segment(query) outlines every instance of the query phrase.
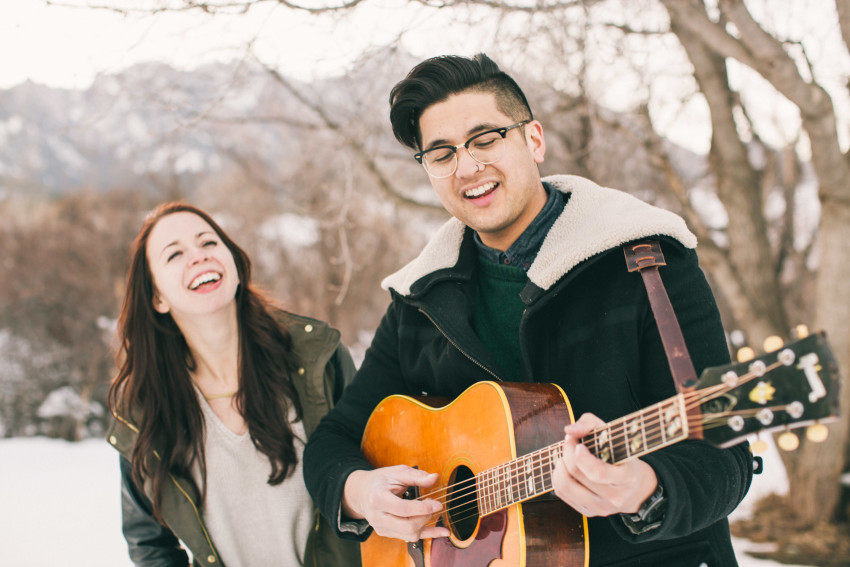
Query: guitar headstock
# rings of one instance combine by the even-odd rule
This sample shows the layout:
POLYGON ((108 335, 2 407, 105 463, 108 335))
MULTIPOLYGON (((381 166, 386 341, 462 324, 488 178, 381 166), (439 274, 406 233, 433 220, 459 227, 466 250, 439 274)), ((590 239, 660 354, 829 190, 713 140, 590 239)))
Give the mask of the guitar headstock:
POLYGON ((757 432, 783 430, 836 420, 839 412, 839 383, 837 366, 824 334, 815 333, 749 361, 705 369, 696 387, 701 399, 703 438, 719 447, 728 447, 744 441, 746 437, 757 432))

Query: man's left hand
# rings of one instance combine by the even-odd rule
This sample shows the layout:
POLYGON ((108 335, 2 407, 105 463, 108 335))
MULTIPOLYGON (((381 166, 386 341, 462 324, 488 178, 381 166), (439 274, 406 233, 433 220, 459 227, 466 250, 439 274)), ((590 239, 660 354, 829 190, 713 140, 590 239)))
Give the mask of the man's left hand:
POLYGON ((555 494, 568 505, 586 516, 609 516, 616 513, 635 513, 644 501, 654 493, 658 483, 655 472, 650 465, 640 459, 632 459, 618 465, 608 464, 595 456, 579 440, 594 429, 607 425, 593 414, 588 413, 581 416, 579 420, 565 428, 563 457, 556 464, 552 479, 555 494))

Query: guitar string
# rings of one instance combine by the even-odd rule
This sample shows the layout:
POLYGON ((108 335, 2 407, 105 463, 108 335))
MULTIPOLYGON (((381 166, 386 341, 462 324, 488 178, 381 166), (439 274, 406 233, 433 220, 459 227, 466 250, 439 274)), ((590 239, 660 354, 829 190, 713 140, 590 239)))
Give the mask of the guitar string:
MULTIPOLYGON (((478 507, 478 500, 473 500, 464 502, 459 506, 448 506, 445 511, 451 515, 448 522, 456 524, 471 518, 483 516, 505 508, 524 499, 517 495, 515 491, 511 490, 511 494, 507 498, 513 501, 506 505, 499 506, 494 509, 482 514, 478 507)), ((551 480, 551 466, 548 472, 542 470, 540 475, 534 477, 534 482, 542 481, 546 486, 551 480)), ((435 518, 429 521, 429 525, 435 525, 439 518, 440 514, 435 514, 435 518)), ((651 435, 654 439, 663 438, 663 436, 657 435, 651 435)), ((557 453, 556 458, 560 457, 560 451, 551 451, 557 453)), ((464 494, 468 496, 468 489, 464 494)), ((551 488, 545 491, 547 492, 552 489, 551 488)))
MULTIPOLYGON (((521 491, 511 490, 509 495, 504 495, 508 500, 508 504, 502 504, 498 505, 492 510, 485 509, 483 514, 478 507, 478 502, 474 500, 462 503, 460 506, 451 506, 445 511, 453 513, 449 519, 449 523, 457 523, 463 521, 472 517, 477 518, 505 508, 511 505, 537 495, 537 493, 524 496, 521 491)), ((537 483, 542 482, 547 485, 551 478, 551 473, 544 473, 535 477, 533 482, 537 483)), ((704 428, 716 427, 719 425, 725 425, 725 421, 719 424, 710 422, 717 416, 712 414, 706 422, 702 423, 704 428)), ((782 405, 767 408, 767 409, 783 410, 787 406, 782 405)), ((748 415, 755 414, 758 410, 737 413, 748 415)), ((539 492, 541 493, 548 492, 551 488, 539 492)), ((696 424, 700 420, 694 420, 696 424)))
MULTIPOLYGON (((550 488, 523 498, 521 492, 517 493, 510 484, 516 481, 518 474, 526 474, 529 467, 534 471, 540 469, 540 474, 533 473, 530 477, 526 476, 524 480, 530 481, 536 486, 539 481, 545 487, 551 480, 551 471, 553 460, 561 457, 562 441, 533 452, 516 461, 499 465, 463 481, 438 489, 420 497, 444 501, 446 513, 473 510, 472 516, 452 517, 453 521, 458 522, 478 515, 478 499, 468 500, 469 494, 481 491, 475 485, 476 481, 489 477, 484 485, 502 483, 501 495, 496 499, 502 502, 504 495, 510 503, 488 511, 485 515, 505 508, 520 501, 551 491, 550 488), (459 499, 465 499, 460 506, 447 505, 459 499), (547 474, 542 468, 547 465, 550 469, 547 474), (508 487, 512 488, 509 495, 505 494, 508 487), (448 489, 454 489, 450 498, 448 489), (441 492, 443 496, 433 497, 441 492)), ((617 449, 627 446, 630 437, 624 426, 644 417, 646 413, 654 414, 664 409, 672 409, 676 405, 677 397, 653 405, 641 411, 639 416, 626 416, 613 421, 603 429, 593 431, 581 439, 581 443, 593 452, 601 437, 616 458, 617 449), (618 431, 617 425, 623 426, 618 431)), ((700 426, 706 429, 726 425, 724 418, 730 415, 743 415, 749 417, 756 414, 765 408, 758 408, 749 410, 728 411, 695 417, 688 416, 689 427, 700 426)), ((684 395, 686 411, 716 398, 732 388, 724 383, 694 391, 684 395)), ((662 417, 655 414, 650 421, 643 420, 642 431, 646 440, 641 442, 641 447, 654 446, 658 439, 664 439, 662 417), (651 431, 646 433, 647 426, 651 431)), ((768 366, 760 373, 749 372, 739 377, 735 388, 771 371, 782 364, 778 361, 768 366)), ((614 462, 620 463, 645 453, 645 450, 633 453, 626 448, 626 458, 614 462)), ((781 411, 788 406, 781 405, 766 408, 781 411)), ((438 519, 442 512, 435 514, 438 519)))
MULTIPOLYGON (((432 492, 429 496, 465 485, 463 489, 452 492, 452 497, 446 499, 445 513, 452 515, 451 521, 457 522, 479 515, 486 515, 515 503, 552 490, 550 484, 553 460, 561 457, 563 441, 531 453, 518 463, 501 465, 460 483, 432 492), (502 483, 503 487, 492 499, 498 503, 494 510, 487 510, 482 514, 478 510, 478 499, 469 500, 470 492, 477 492, 474 483, 476 479, 484 481, 477 491, 502 483), (544 489, 538 493, 522 495, 522 491, 514 490, 510 482, 518 477, 515 470, 526 476, 529 467, 534 472, 525 478, 536 486, 542 484, 544 489), (460 499, 464 499, 459 506, 449 504, 460 499), (462 512, 471 512, 470 514, 461 516, 462 512), (505 486, 505 476, 508 480, 505 486), (507 500, 507 504, 500 503, 507 500), (548 471, 543 468, 548 467, 548 471)), ((650 433, 647 437, 649 446, 663 436, 656 433, 650 433)), ((662 421, 658 419, 644 424, 652 430, 662 421)), ((587 445, 588 439, 590 434, 581 441, 587 445)))
MULTIPOLYGON (((516 492, 512 490, 508 498, 511 502, 506 505, 499 505, 494 510, 489 510, 482 514, 478 507, 477 499, 463 502, 458 506, 448 506, 445 511, 450 515, 449 522, 456 524, 470 518, 475 518, 486 515, 505 508, 519 501, 523 500, 522 496, 517 496, 516 492)), ((551 466, 548 472, 541 470, 541 474, 535 476, 535 482, 543 482, 546 486, 551 480, 551 466)), ((429 521, 429 525, 435 525, 442 513, 438 513, 429 521)), ((560 456, 560 451, 552 451, 557 453, 556 458, 560 456)), ((653 436, 657 438, 663 438, 660 436, 653 436)), ((545 491, 550 491, 551 487, 545 491)))
MULTIPOLYGON (((532 466, 540 465, 539 457, 549 460, 546 453, 559 444, 557 443, 528 454, 514 462, 531 462, 532 466)), ((660 431, 658 425, 661 421, 660 416, 654 415, 650 419, 644 421, 644 429, 649 428, 648 440, 647 445, 652 445, 656 437, 655 432, 660 431)), ((598 443, 599 431, 592 431, 582 438, 582 443, 588 446, 589 449, 593 450, 593 445, 598 443)), ((506 469, 511 466, 511 463, 505 463, 484 471, 476 476, 481 477, 489 473, 493 476, 500 474, 506 469)), ((474 477, 453 485, 450 485, 427 494, 421 496, 421 498, 435 498, 435 495, 442 491, 457 487, 475 480, 474 477)), ((642 410, 647 413, 651 411, 655 413, 666 405, 673 405, 669 402, 662 402, 642 410)), ((622 419, 611 422, 612 427, 618 423, 623 421, 622 419)))
MULTIPOLYGON (((504 498, 497 498, 501 503, 502 499, 509 501, 506 505, 498 504, 494 510, 485 510, 485 513, 481 514, 476 501, 463 502, 460 506, 450 506, 446 508, 446 513, 452 513, 450 520, 456 523, 479 515, 486 515, 495 511, 500 510, 520 501, 539 495, 538 493, 523 496, 522 490, 516 491, 513 486, 509 486, 501 491, 504 498)), ((535 486, 542 483, 545 489, 540 494, 551 491, 551 479, 553 459, 561 458, 562 442, 546 448, 546 454, 541 461, 540 454, 531 459, 531 467, 534 472, 529 479, 535 486), (543 466, 547 466, 549 470, 544 470, 543 466)), ((648 440, 647 445, 651 445, 658 439, 664 439, 663 435, 659 434, 660 428, 646 436, 648 440)), ((650 428, 657 427, 661 422, 660 418, 655 423, 651 422, 648 424, 650 428)), ((510 467, 505 467, 509 477, 516 479, 517 475, 511 474, 510 467)), ((528 467, 513 467, 525 474, 528 467)), ((588 443, 583 439, 582 443, 588 443)), ((519 486, 524 485, 520 481, 519 486)))
MULTIPOLYGON (((726 411, 709 414, 701 414, 693 419, 690 412, 698 406, 721 396, 733 388, 737 388, 774 370, 784 364, 778 360, 766 366, 762 372, 751 371, 740 376, 734 385, 729 385, 722 383, 685 394, 685 409, 689 418, 689 428, 700 426, 704 429, 711 429, 725 426, 729 423, 726 418, 730 415, 740 415, 746 417, 752 417, 764 409, 769 409, 773 411, 780 411, 787 410, 787 405, 773 406, 748 410, 737 410, 733 412, 726 411)), ((624 430, 620 432, 627 443, 628 436, 624 430)), ((613 434, 613 437, 617 435, 616 429, 613 434)))
MULTIPOLYGON (((545 489, 551 476, 551 464, 553 459, 560 458, 562 442, 527 455, 523 460, 490 469, 477 476, 452 486, 454 490, 451 498, 446 498, 446 512, 456 511, 464 507, 476 507, 477 501, 469 502, 468 498, 471 492, 475 492, 474 482, 476 478, 481 481, 482 488, 490 488, 491 484, 503 484, 503 488, 496 500, 500 502, 504 500, 513 503, 538 495, 536 487, 530 495, 528 490, 523 497, 522 489, 516 490, 512 482, 517 486, 524 487, 530 481, 534 487, 542 483, 545 489), (461 507, 449 505, 456 500, 463 500, 461 507), (549 472, 543 471, 542 466, 549 466, 549 472), (527 474, 530 467, 533 474, 527 474), (509 481, 504 484, 505 476, 509 481), (510 488, 510 495, 506 494, 510 488)), ((661 429, 661 418, 648 421, 644 420, 644 430, 649 426, 650 432, 641 446, 655 446, 659 439, 664 439, 661 429)), ((594 433, 581 441, 585 444, 592 441, 596 445, 594 433)), ((625 442, 621 444, 610 444, 616 456, 618 446, 625 446, 625 442)), ((445 491, 450 487, 433 492, 429 496, 445 491)), ((540 490, 540 494, 547 492, 552 489, 540 490)), ((618 437, 615 432, 611 439, 618 437)), ((497 510, 506 506, 498 505, 497 510)), ((658 409, 664 409, 662 404, 658 409)), ((594 449, 592 444, 589 449, 594 449)))
MULTIPOLYGON (((700 425, 705 429, 708 429, 726 425, 729 422, 723 418, 733 413, 749 417, 755 415, 764 409, 769 409, 773 411, 782 411, 787 409, 787 405, 768 406, 746 410, 738 410, 735 412, 728 412, 709 414, 694 418, 689 419, 689 426, 700 425)), ((729 389, 725 386, 721 385, 710 389, 712 390, 706 393, 706 389, 686 396, 687 401, 693 405, 694 400, 698 403, 704 403, 706 399, 710 399, 714 392, 729 389)), ((521 496, 516 496, 513 490, 511 496, 514 497, 514 502, 523 500, 521 496)), ((624 439, 628 439, 628 434, 624 428, 621 432, 624 439)), ((617 444, 611 443, 614 448, 612 452, 616 453, 617 444)), ((616 430, 611 436, 612 439, 617 437, 616 430)), ((626 421, 632 422, 637 418, 632 418, 626 421)), ((455 520, 457 521, 468 518, 468 516, 455 520)), ((472 510, 472 516, 476 515, 474 508, 472 510)), ((627 459, 635 456, 627 454, 627 459)), ((642 443, 643 447, 650 443, 642 443)), ((657 438, 657 436, 651 435, 649 437, 657 438)), ((658 408, 649 408, 653 410, 658 408)))
MULTIPOLYGON (((536 468, 551 461, 551 456, 547 454, 559 444, 557 443, 528 454, 513 463, 506 463, 480 473, 477 478, 482 479, 489 475, 499 481, 506 473, 510 478, 517 475, 509 470, 512 466, 520 474, 526 475, 529 467, 536 468)), ((661 427, 661 416, 654 415, 649 419, 644 419, 643 423, 644 431, 648 428, 649 432, 646 436, 647 441, 641 445, 647 446, 654 445, 657 439, 664 436, 659 434, 661 427)), ((460 482, 421 496, 421 498, 434 498, 438 500, 442 497, 436 495, 453 487, 457 493, 459 487, 474 482, 476 477, 460 482)), ((592 432, 582 438, 582 442, 591 450, 595 450, 594 446, 599 444, 599 432, 592 432)), ((672 406, 671 402, 663 402, 645 409, 647 413, 651 411, 655 414, 663 409, 665 405, 672 406)), ((607 440, 601 443, 609 443, 614 452, 626 443, 615 445, 607 440)), ((619 436, 615 430, 612 435, 609 431, 612 441, 619 436)), ((622 420, 615 420, 611 425, 616 426, 617 422, 622 420)), ((467 493, 460 492, 461 496, 467 493)))
MULTIPOLYGON (((487 511, 483 514, 479 509, 477 501, 470 501, 464 502, 459 506, 451 506, 446 509, 446 513, 452 513, 449 522, 455 524, 462 522, 471 518, 475 518, 486 515, 505 508, 520 501, 525 500, 512 489, 511 493, 508 497, 510 503, 503 506, 498 506, 493 510, 487 511)), ((534 482, 542 481, 545 485, 551 481, 551 473, 543 472, 539 477, 535 477, 534 482)), ((759 410, 738 413, 754 414, 759 410)), ((654 436, 660 440, 661 436, 654 436)), ((691 420, 698 423, 700 420, 691 420)), ((781 408, 785 406, 777 406, 777 408, 781 408)), ((435 516, 439 519, 439 514, 435 516)), ((435 520, 433 525, 437 525, 435 520)), ((559 453, 556 457, 560 457, 559 453)))
MULTIPOLYGON (((445 499, 446 511, 450 512, 457 508, 449 504, 459 499, 468 500, 470 492, 475 492, 475 480, 483 481, 483 488, 490 488, 490 485, 504 484, 507 477, 507 484, 495 500, 499 501, 506 500, 514 502, 538 495, 537 490, 523 497, 522 490, 512 490, 510 495, 506 494, 508 488, 512 488, 511 482, 522 476, 524 482, 520 481, 518 486, 526 486, 530 481, 535 487, 542 483, 545 488, 551 475, 551 464, 554 459, 560 458, 562 441, 529 454, 514 463, 507 463, 481 473, 477 476, 422 496, 424 498, 445 499), (446 493, 453 487, 452 497, 434 496, 442 492, 446 493), (548 465, 550 469, 548 472, 543 471, 542 467, 548 465), (528 474, 528 468, 532 468, 532 475, 528 474)), ((642 446, 655 446, 659 440, 664 438, 661 429, 663 425, 661 417, 654 414, 651 419, 643 421, 644 432, 649 428, 649 433, 645 434, 646 442, 642 441, 642 446)), ((592 432, 581 440, 590 450, 595 451, 594 445, 599 445, 597 432, 592 432)), ((602 441, 603 445, 607 442, 615 455, 619 447, 626 446, 626 442, 614 444, 613 440, 619 437, 615 431, 611 436, 611 441, 602 441)), ((664 403, 646 409, 654 412, 664 409, 664 403)), ((550 488, 539 492, 541 494, 550 490, 550 488)), ((500 505, 497 509, 505 507, 500 505)))

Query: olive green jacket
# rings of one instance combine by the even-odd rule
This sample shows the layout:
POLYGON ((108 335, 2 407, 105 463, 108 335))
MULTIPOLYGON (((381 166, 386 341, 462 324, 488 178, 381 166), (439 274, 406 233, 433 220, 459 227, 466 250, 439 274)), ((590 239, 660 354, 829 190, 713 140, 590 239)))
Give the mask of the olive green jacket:
MULTIPOLYGON (((199 496, 185 478, 172 476, 172 484, 164 489, 161 502, 162 512, 167 528, 159 526, 142 503, 135 486, 127 486, 127 475, 125 470, 123 492, 124 532, 130 548, 131 559, 138 565, 162 567, 188 564, 185 553, 177 547, 176 537, 192 552, 195 565, 224 565, 206 528, 199 504, 199 496), (166 550, 157 549, 162 541, 162 547, 171 547, 166 550)), ((302 406, 305 431, 309 436, 325 413, 330 409, 354 374, 354 363, 337 330, 318 320, 282 312, 276 314, 279 321, 292 337, 294 354, 298 367, 293 379, 302 406)), ((314 528, 308 538, 304 564, 311 567, 360 566, 359 545, 338 539, 317 509, 314 528)), ((123 456, 122 468, 126 470, 139 430, 127 416, 115 415, 106 438, 123 456)))

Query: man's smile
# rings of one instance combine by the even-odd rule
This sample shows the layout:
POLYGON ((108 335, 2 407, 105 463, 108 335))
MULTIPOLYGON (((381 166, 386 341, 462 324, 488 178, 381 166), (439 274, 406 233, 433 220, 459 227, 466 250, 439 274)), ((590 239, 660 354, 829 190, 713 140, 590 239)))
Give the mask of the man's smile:
POLYGON ((479 186, 469 189, 464 192, 464 197, 468 199, 474 199, 479 198, 492 192, 499 184, 496 182, 489 182, 479 186))

